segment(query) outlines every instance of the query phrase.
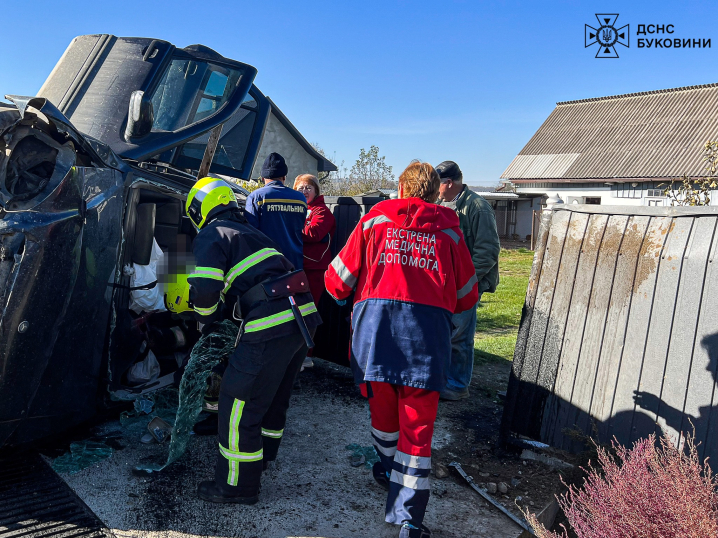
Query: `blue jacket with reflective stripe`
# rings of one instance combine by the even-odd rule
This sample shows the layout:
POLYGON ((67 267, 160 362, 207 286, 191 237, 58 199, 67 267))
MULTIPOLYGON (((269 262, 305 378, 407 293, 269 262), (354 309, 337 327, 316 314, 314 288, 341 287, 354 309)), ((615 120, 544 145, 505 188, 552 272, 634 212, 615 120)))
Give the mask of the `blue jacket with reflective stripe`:
POLYGON ((307 204, 305 196, 300 192, 287 187, 281 181, 272 181, 263 187, 251 193, 246 200, 245 215, 249 223, 269 237, 277 244, 281 253, 298 269, 303 269, 303 244, 302 233, 305 223, 307 211, 307 204))

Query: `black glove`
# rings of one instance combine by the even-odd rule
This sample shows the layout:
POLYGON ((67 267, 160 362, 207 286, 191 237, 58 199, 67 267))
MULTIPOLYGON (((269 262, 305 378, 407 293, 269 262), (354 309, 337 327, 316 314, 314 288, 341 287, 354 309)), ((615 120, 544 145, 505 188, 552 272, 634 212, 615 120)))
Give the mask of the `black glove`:
POLYGON ((216 330, 218 323, 219 322, 211 322, 213 323, 206 324, 202 326, 201 333, 204 337, 210 334, 216 330))

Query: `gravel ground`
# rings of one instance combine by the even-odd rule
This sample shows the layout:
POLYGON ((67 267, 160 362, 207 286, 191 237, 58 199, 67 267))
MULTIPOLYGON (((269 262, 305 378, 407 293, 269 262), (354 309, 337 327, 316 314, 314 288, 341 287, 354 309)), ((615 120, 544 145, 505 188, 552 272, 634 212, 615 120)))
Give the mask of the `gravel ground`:
MULTIPOLYGON (((386 494, 373 480, 369 469, 350 467, 348 444, 370 445, 368 406, 354 386, 348 370, 317 359, 315 367, 300 374, 301 388, 293 395, 283 442, 275 467, 264 473, 259 503, 253 506, 215 505, 198 500, 195 494, 197 483, 212 476, 216 450, 215 438, 193 438, 184 457, 165 471, 147 479, 131 475, 132 467, 144 461, 161 459, 165 447, 140 444, 138 428, 124 428, 123 447, 107 460, 73 475, 63 475, 64 479, 118 537, 172 538, 193 536, 286 538, 293 537, 358 537, 387 538, 398 536, 398 527, 384 523, 383 510, 386 494)), ((521 534, 518 527, 486 503, 453 474, 448 478, 432 480, 432 494, 425 523, 437 538, 474 537, 513 538, 521 534)), ((452 446, 467 443, 465 427, 459 420, 448 417, 441 408, 433 442, 438 453, 452 455, 452 446)), ((110 421, 100 428, 105 431, 119 430, 119 421, 110 421)))

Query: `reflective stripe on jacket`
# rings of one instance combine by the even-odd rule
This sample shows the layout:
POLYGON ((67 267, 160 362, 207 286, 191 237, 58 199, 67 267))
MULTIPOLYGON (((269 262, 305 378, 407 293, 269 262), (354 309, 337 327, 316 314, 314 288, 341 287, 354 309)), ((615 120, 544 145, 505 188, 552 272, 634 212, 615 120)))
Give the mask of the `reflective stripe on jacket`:
MULTIPOLYGON (((188 280, 190 284, 190 301, 193 305, 198 321, 206 324, 230 316, 231 312, 224 312, 224 297, 229 310, 234 307, 234 302, 256 284, 268 279, 279 277, 293 271, 293 266, 277 249, 273 242, 263 234, 248 224, 239 212, 228 212, 206 225, 193 241, 193 249, 196 265, 188 280)), ((245 322, 243 340, 248 342, 281 336, 298 331, 287 298, 279 298, 259 305, 242 314, 245 322)), ((321 321, 309 292, 295 296, 308 328, 316 327, 321 321)))
POLYGON ((352 345, 353 366, 358 381, 379 381, 440 391, 445 385, 445 373, 451 353, 451 314, 472 308, 478 300, 476 275, 454 211, 416 198, 380 201, 357 225, 344 248, 334 259, 325 274, 326 289, 336 299, 345 299, 355 289, 352 323, 354 330, 352 345))
POLYGON ((249 223, 275 242, 279 251, 298 269, 303 269, 303 244, 302 233, 305 223, 307 208, 306 199, 302 193, 287 187, 280 181, 272 181, 263 187, 252 192, 246 200, 245 215, 249 223))

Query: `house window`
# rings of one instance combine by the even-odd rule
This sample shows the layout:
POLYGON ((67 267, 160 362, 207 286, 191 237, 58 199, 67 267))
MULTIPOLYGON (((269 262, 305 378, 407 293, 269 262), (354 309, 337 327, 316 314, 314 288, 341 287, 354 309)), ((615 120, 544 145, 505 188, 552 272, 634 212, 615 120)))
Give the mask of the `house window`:
POLYGON ((614 193, 613 197, 622 198, 632 198, 639 199, 641 198, 644 185, 643 183, 635 182, 631 183, 617 183, 612 185, 611 189, 614 193), (635 183, 635 187, 633 186, 635 183))
POLYGON ((648 200, 648 206, 662 206, 664 205, 663 200, 648 200))
POLYGON ((663 190, 661 189, 648 189, 647 192, 646 196, 649 197, 664 197, 663 190))
POLYGON ((600 205, 601 203, 601 197, 585 197, 585 204, 600 205))

